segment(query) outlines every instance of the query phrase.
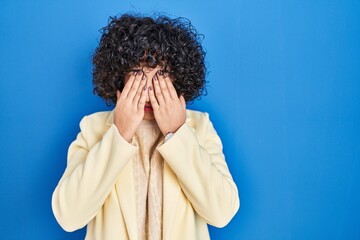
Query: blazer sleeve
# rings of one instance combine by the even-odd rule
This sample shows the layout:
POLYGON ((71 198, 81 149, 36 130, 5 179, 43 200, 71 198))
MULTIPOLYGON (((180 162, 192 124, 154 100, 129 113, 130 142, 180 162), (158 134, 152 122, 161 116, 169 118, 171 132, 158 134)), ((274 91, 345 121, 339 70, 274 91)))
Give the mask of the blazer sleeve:
POLYGON ((87 133, 87 115, 79 122, 81 130, 76 139, 71 144, 68 151, 67 166, 63 175, 55 189, 52 196, 52 208, 56 219, 62 228, 69 232, 74 231, 83 227, 95 216, 104 203, 107 197, 110 193, 117 179, 118 175, 135 152, 137 147, 127 142, 119 133, 114 123, 104 134, 101 140, 94 144, 91 148, 88 146, 87 133))
POLYGON ((196 212, 210 224, 217 227, 222 227, 228 224, 238 210, 240 205, 237 188, 228 169, 223 152, 222 143, 209 118, 208 113, 203 113, 205 118, 204 123, 199 125, 204 125, 204 132, 205 136, 204 141, 201 145, 194 131, 187 123, 183 124, 170 139, 157 148, 177 176, 182 189, 194 208, 196 212))

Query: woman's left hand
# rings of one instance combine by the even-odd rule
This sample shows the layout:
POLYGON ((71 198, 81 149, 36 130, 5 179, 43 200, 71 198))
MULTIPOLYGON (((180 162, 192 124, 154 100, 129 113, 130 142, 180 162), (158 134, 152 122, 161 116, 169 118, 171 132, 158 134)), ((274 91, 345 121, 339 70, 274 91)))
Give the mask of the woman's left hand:
POLYGON ((164 136, 170 132, 174 132, 178 129, 185 123, 186 117, 186 105, 185 100, 183 96, 178 97, 177 93, 167 72, 161 76, 158 71, 153 78, 153 82, 154 90, 150 85, 149 90, 149 95, 151 103, 155 118, 160 129, 164 136))

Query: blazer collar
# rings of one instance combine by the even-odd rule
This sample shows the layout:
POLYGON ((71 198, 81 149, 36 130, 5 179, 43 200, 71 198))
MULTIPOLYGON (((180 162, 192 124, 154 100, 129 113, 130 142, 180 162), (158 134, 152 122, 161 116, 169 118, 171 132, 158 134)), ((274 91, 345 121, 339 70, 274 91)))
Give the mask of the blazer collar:
POLYGON ((110 112, 107 118, 106 123, 109 127, 110 126, 114 123, 114 110, 110 111, 110 112))
MULTIPOLYGON (((121 210, 124 217, 124 220, 127 230, 130 239, 138 239, 136 210, 137 212, 136 199, 136 195, 134 178, 133 165, 133 159, 126 164, 126 165, 119 176, 116 182, 115 187, 118 199, 121 206, 121 210)), ((164 161, 163 184, 163 219, 166 219, 163 222, 163 239, 171 239, 171 236, 176 210, 178 207, 180 197, 181 189, 176 175, 169 166, 166 161, 164 161)))
MULTIPOLYGON (((124 168, 117 181, 116 187, 118 196, 122 209, 125 223, 128 229, 128 233, 131 238, 137 239, 137 225, 136 210, 136 197, 133 170, 133 161, 129 161, 125 168, 124 168)), ((179 201, 181 190, 177 177, 165 160, 164 162, 163 183, 163 219, 167 219, 163 224, 163 239, 169 239, 173 228, 172 224, 179 201)), ((107 119, 107 125, 111 126, 114 122, 114 110, 111 110, 107 119)), ((186 122, 188 123, 191 121, 190 112, 186 110, 186 122)))

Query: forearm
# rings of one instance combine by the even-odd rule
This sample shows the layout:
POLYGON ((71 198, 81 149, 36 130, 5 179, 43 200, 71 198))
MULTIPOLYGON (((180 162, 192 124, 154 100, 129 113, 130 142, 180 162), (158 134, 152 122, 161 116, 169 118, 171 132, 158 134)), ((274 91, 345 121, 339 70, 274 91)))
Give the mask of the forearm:
POLYGON ((184 192, 196 211, 210 224, 216 226, 221 227, 227 224, 235 214, 239 207, 239 200, 237 188, 227 167, 224 157, 220 140, 216 134, 212 134, 211 139, 207 141, 207 146, 201 146, 192 130, 188 125, 184 124, 171 139, 158 148, 159 151, 177 176, 181 186, 184 192))
POLYGON ((96 214, 103 204, 113 187, 119 174, 136 150, 136 147, 130 144, 118 134, 116 127, 112 125, 105 134, 102 140, 95 144, 91 149, 87 150, 84 146, 84 137, 81 135, 74 141, 69 149, 73 153, 70 157, 66 170, 55 190, 52 199, 52 204, 54 215, 61 226, 68 231, 73 231, 86 225, 96 214))

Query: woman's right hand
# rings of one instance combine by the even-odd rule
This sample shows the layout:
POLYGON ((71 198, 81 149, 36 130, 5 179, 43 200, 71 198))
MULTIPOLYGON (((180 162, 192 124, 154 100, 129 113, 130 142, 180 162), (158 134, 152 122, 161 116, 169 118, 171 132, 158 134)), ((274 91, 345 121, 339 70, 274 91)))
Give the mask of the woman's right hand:
POLYGON ((117 100, 116 105, 114 111, 114 123, 122 137, 129 142, 130 142, 144 116, 144 108, 148 92, 146 89, 146 75, 142 71, 130 73, 129 78, 125 84, 122 93, 117 89, 117 100))

